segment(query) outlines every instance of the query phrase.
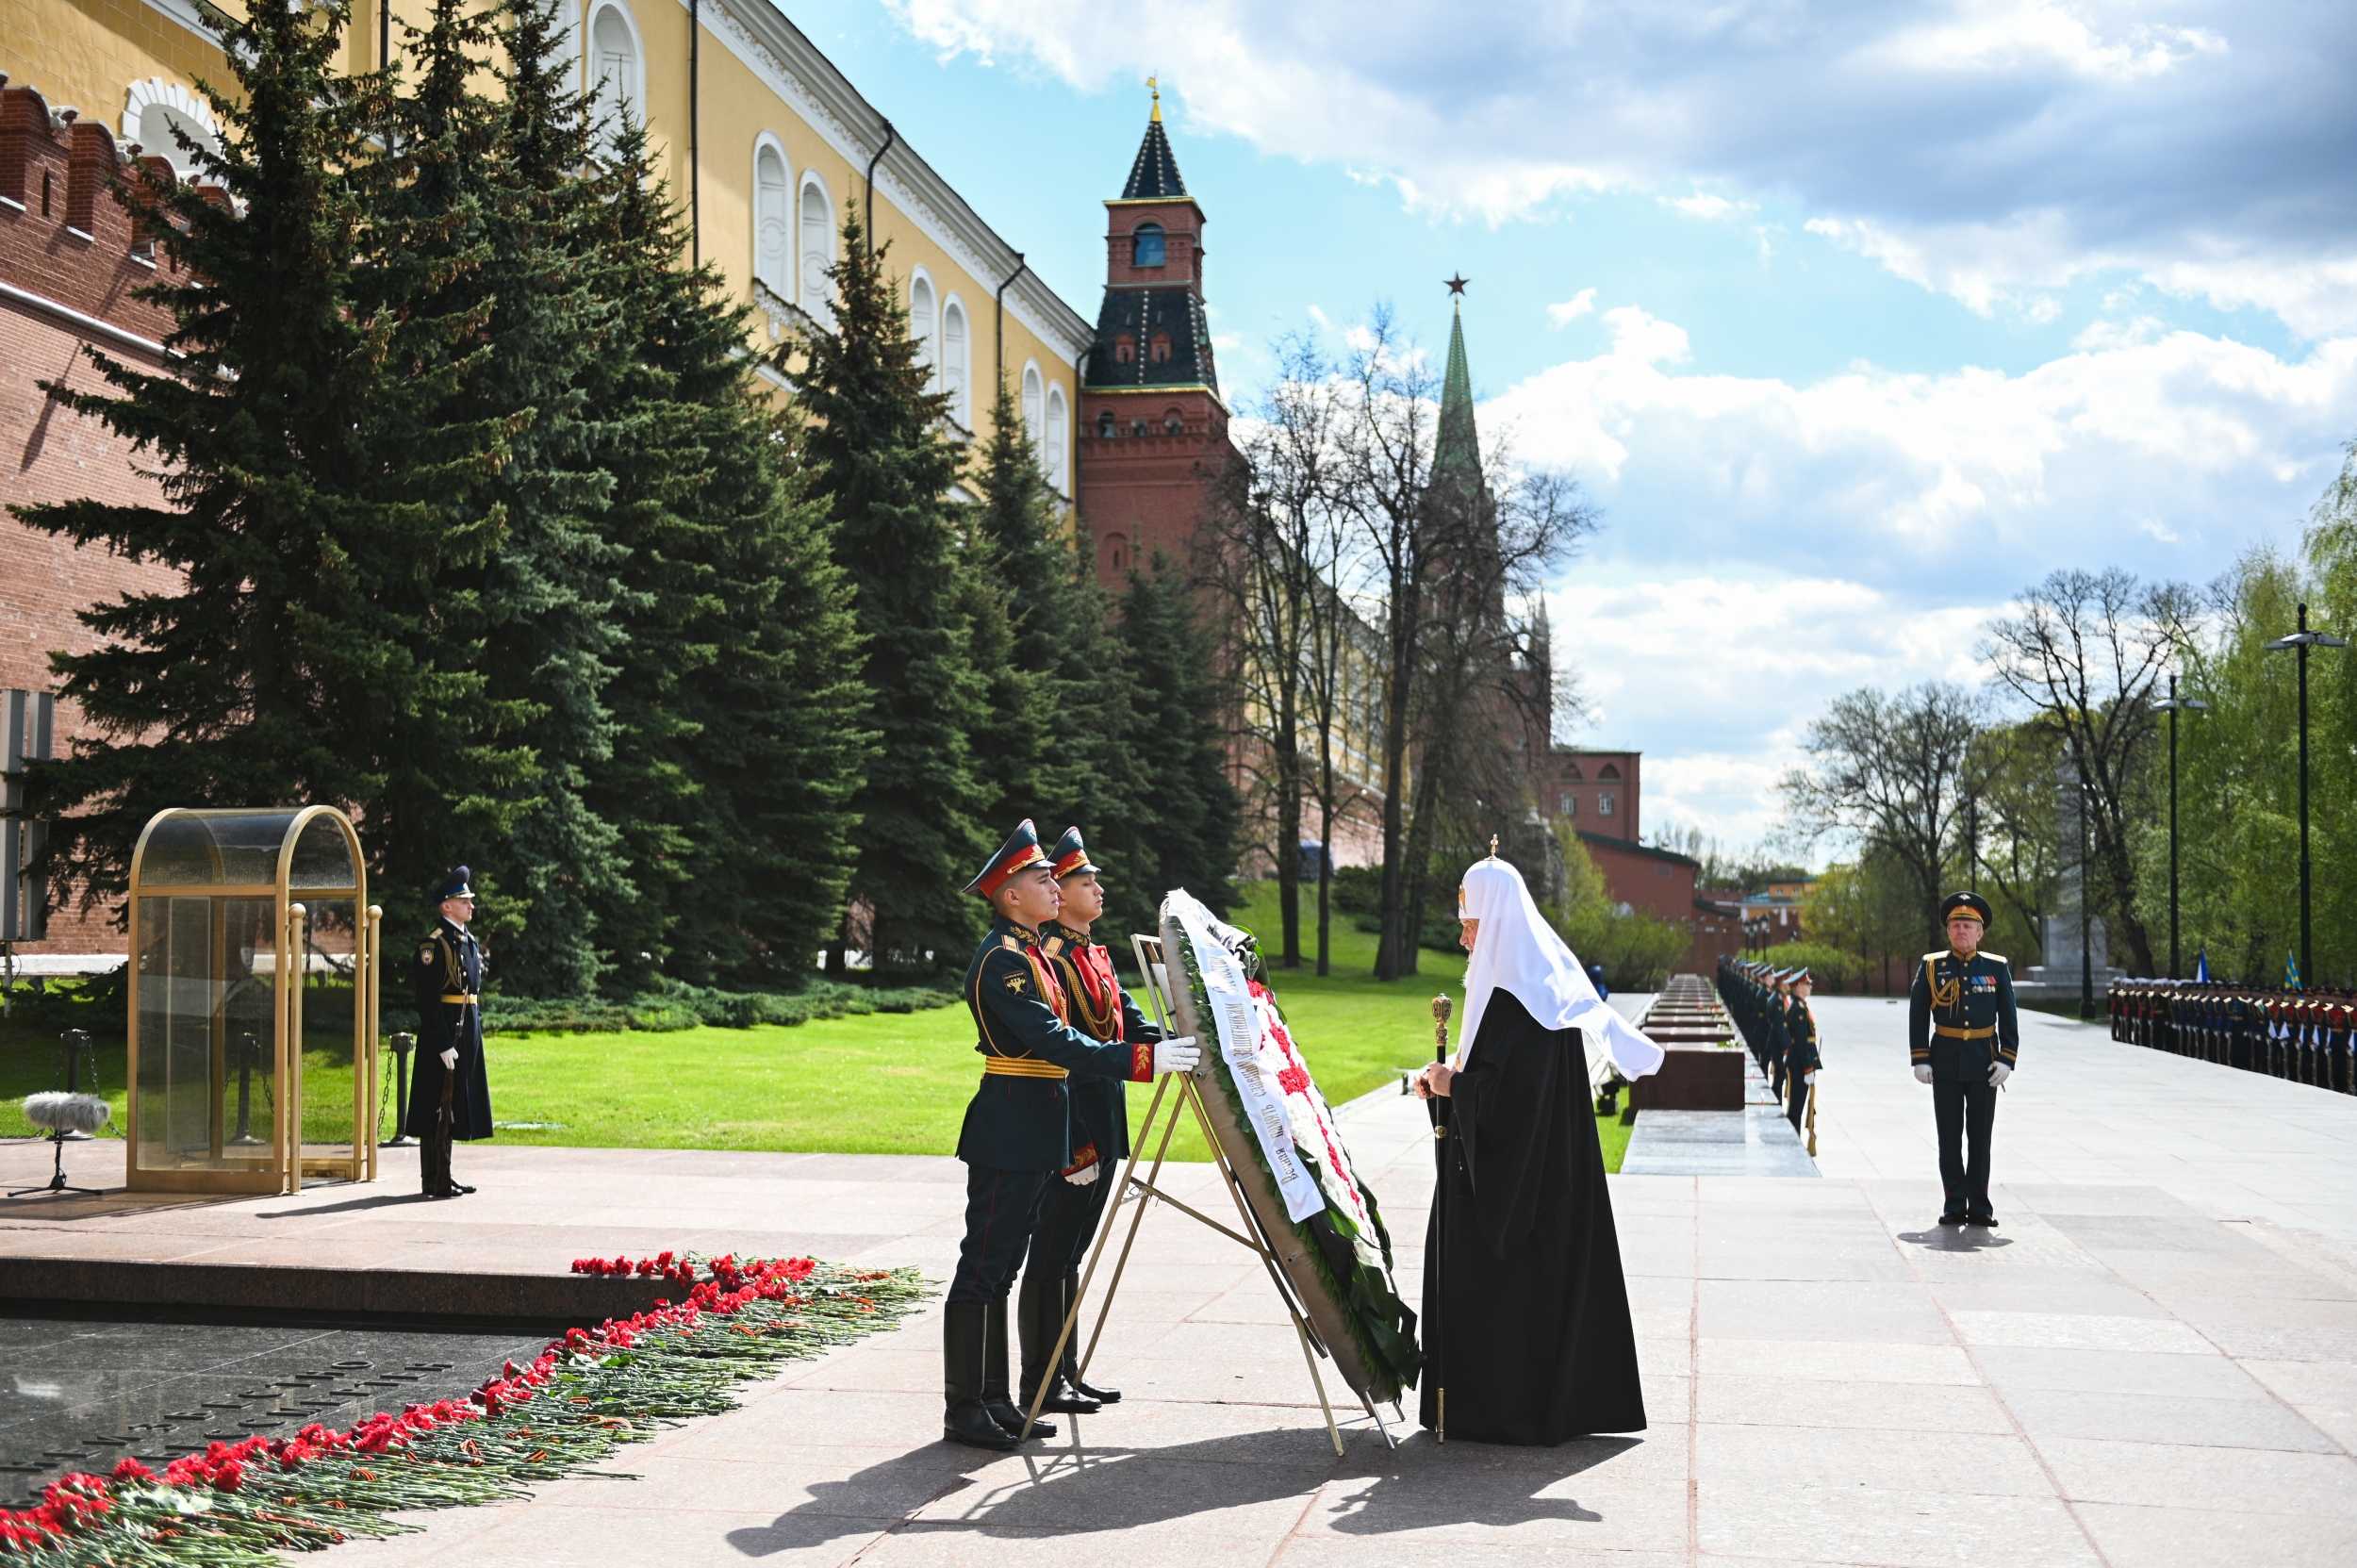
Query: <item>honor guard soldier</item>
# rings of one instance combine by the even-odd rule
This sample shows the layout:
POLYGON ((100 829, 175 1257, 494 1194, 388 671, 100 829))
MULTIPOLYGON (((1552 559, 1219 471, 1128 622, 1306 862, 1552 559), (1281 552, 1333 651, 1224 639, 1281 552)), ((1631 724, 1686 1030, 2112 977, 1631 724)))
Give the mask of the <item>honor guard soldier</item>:
POLYGON ((1814 983, 1805 966, 1795 972, 1791 981, 1792 1002, 1788 1012, 1788 1048, 1786 1077, 1788 1095, 1788 1115, 1797 1135, 1802 1130, 1805 1113, 1815 1077, 1821 1065, 1817 1028, 1808 1001, 1814 983))
POLYGON ((1952 894, 1941 907, 1950 946, 1924 955, 1910 985, 1910 1058, 1917 1080, 1934 1088, 1939 1167, 1945 1197, 1939 1224, 1997 1225, 1989 1198, 1990 1148, 1996 1096, 2018 1061, 2019 1035, 2012 979, 2007 960, 1978 948, 1990 915, 1988 903, 1975 893, 1952 894), (1960 1145, 1970 1139, 1969 1164, 1960 1145))
MULTIPOLYGON (((1018 1297, 1017 1328, 1022 1373, 1018 1390, 1025 1404, 1052 1378, 1043 1409, 1086 1414, 1121 1398, 1119 1390, 1084 1383, 1078 1368, 1079 1323, 1051 1372, 1048 1358, 1079 1295, 1080 1270, 1123 1161, 1129 1152, 1126 1084, 1112 1081, 1076 1078, 1069 1083, 1076 1147, 1072 1163, 1047 1185, 1018 1297)), ((1089 937, 1106 904, 1100 868, 1092 863, 1078 827, 1067 827, 1049 855, 1063 901, 1059 915, 1041 928, 1042 946, 1069 1001, 1073 1024, 1101 1042, 1133 1046, 1157 1042, 1163 1036, 1123 990, 1109 949, 1089 937)))
POLYGON ((480 998, 486 969, 486 950, 468 930, 476 908, 469 867, 459 866, 448 873, 436 887, 440 919, 415 950, 409 966, 420 1030, 403 1131, 420 1141, 421 1189, 426 1197, 446 1199, 476 1191, 452 1179, 453 1139, 482 1140, 493 1135, 485 1058, 480 998))
POLYGON ((1777 970, 1771 975, 1772 987, 1768 998, 1767 1052, 1772 1090, 1780 1101, 1786 1098, 1786 1068, 1789 1048, 1790 971, 1777 970))
MULTIPOLYGON (((1016 1447, 1024 1418, 1011 1399, 1007 1337, 1007 1297, 1033 1233, 1045 1190, 1075 1164, 1073 1081, 1148 1081, 1159 1072, 1192 1071, 1199 1057, 1193 1037, 1131 1042, 1095 1039, 1072 1027, 1073 1004, 1041 945, 1041 928, 1061 911, 1061 891, 1031 820, 1023 821, 964 890, 989 900, 996 916, 966 971, 964 992, 978 1031, 982 1076, 965 1114, 956 1153, 968 1168, 964 1233, 945 1308, 945 1439, 1002 1452, 1016 1447)), ((1034 1424, 1031 1436, 1054 1436, 1053 1426, 1034 1424)))

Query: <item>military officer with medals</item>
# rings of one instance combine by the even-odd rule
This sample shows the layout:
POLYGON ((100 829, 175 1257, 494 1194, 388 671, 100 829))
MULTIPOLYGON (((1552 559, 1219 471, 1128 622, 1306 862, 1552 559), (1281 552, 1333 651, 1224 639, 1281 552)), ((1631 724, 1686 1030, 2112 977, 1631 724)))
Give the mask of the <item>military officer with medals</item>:
MULTIPOLYGON (((1070 1082, 1075 1145, 1073 1163, 1047 1184, 1024 1272, 1016 1312, 1022 1372, 1017 1391, 1024 1405, 1052 1378, 1044 1409, 1088 1414, 1121 1398, 1119 1390, 1084 1383, 1078 1369, 1079 1325, 1051 1373, 1047 1361, 1080 1289, 1080 1270, 1129 1146, 1126 1086, 1118 1081, 1076 1079, 1070 1082)), ((1089 938, 1106 905, 1100 868, 1092 863, 1078 827, 1067 827, 1049 854, 1063 901, 1058 916, 1041 928, 1041 946, 1070 1002, 1073 1024, 1096 1040, 1115 1044, 1150 1044, 1163 1037, 1123 988, 1108 948, 1089 938)))
MULTIPOLYGON (((1044 1193, 1076 1164, 1072 1088, 1076 1081, 1150 1081, 1159 1072, 1192 1071, 1200 1057, 1192 1036, 1152 1041, 1098 1040, 1074 1028, 1072 1002, 1042 944, 1041 929, 1060 913, 1063 895, 1030 819, 1023 821, 964 890, 987 900, 996 915, 965 974, 964 995, 978 1031, 982 1076, 965 1114, 956 1154, 968 1169, 964 1233, 945 1307, 945 1440, 1002 1451, 1015 1448, 1024 1417, 1011 1398, 1007 1336, 1007 1297, 1034 1231, 1044 1193)), ((1053 1426, 1034 1424, 1031 1436, 1054 1436, 1053 1426)))
POLYGON ((1821 1065, 1817 1029, 1808 1000, 1814 985, 1808 969, 1804 966, 1793 974, 1790 983, 1792 999, 1787 1013, 1788 1048, 1785 1073, 1788 1097, 1788 1115, 1796 1133, 1802 1132, 1808 1098, 1813 1091, 1813 1081, 1821 1065))
POLYGON ((459 865, 437 884, 439 918, 410 960, 411 982, 419 1017, 419 1042, 403 1131, 420 1142, 421 1190, 428 1198, 451 1198, 476 1191, 453 1180, 452 1141, 490 1138, 493 1131, 485 1059, 480 999, 487 965, 485 949, 468 929, 476 909, 469 867, 459 865))
POLYGON ((2020 1043, 2010 966, 2003 956, 1980 950, 1979 945, 1991 913, 1988 903, 1974 892, 1951 894, 1941 906, 1950 947, 1925 954, 1911 981, 1909 1055, 1917 1080, 1934 1088, 1939 1166, 1945 1197, 1939 1223, 1996 1227, 1989 1195, 1990 1147, 1997 1093, 2015 1068, 2020 1043), (1970 1141, 1969 1161, 1961 1146, 1970 1141))

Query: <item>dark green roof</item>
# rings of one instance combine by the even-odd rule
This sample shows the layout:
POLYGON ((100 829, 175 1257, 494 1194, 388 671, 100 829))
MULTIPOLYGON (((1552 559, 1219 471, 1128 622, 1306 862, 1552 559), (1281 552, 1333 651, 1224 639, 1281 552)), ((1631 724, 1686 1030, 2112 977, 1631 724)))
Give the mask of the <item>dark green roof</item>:
POLYGON ((1122 200, 1186 199, 1188 195, 1158 112, 1148 125, 1122 194, 1122 200))
POLYGON ((1201 303, 1191 284, 1172 284, 1162 286, 1108 288, 1096 327, 1096 341, 1087 363, 1085 387, 1095 389, 1136 388, 1162 386, 1205 386, 1217 392, 1216 373, 1201 303), (1114 340, 1125 333, 1132 338, 1135 352, 1130 363, 1117 361, 1114 340), (1153 363, 1151 345, 1156 334, 1166 335, 1172 347, 1168 359, 1153 363))
POLYGON ((1454 311, 1433 463, 1433 478, 1436 483, 1456 480, 1476 492, 1481 486, 1481 460, 1460 312, 1454 311))

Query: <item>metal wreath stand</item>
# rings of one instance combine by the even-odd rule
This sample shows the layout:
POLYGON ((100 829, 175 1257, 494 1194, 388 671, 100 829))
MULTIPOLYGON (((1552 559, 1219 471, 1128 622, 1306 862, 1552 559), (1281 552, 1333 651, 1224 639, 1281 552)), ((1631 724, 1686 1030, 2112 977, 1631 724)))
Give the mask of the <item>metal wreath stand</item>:
MULTIPOLYGON (((1331 1357, 1277 1263, 1227 1151, 1213 1134, 1193 1075, 1174 1073, 1162 1075, 1097 1234, 1074 1300, 1065 1314, 1040 1387, 1032 1394, 1020 1437, 1028 1437, 1040 1413, 1075 1328, 1080 1307, 1108 1244, 1121 1204, 1133 1204, 1129 1223, 1086 1346, 1077 1360, 1083 1377, 1091 1362, 1149 1203, 1157 1199, 1251 1251, 1260 1259, 1295 1330, 1336 1457, 1344 1455, 1344 1445, 1317 1361, 1331 1357), (1191 1112, 1237 1213, 1241 1229, 1233 1228, 1170 1195, 1157 1184, 1170 1141, 1185 1113, 1191 1112), (1151 1165, 1143 1179, 1136 1173, 1147 1143, 1153 1140, 1158 1115, 1162 1121, 1151 1165)), ((1165 989, 1162 938, 1134 934, 1131 939, 1143 986, 1159 1026, 1170 1032, 1175 1011, 1165 989)), ((1390 1448, 1398 1444, 1372 1401, 1360 1393, 1359 1400, 1390 1448)), ((1207 1055, 1219 1049, 1215 1039, 1205 1046, 1207 1055)), ((1404 1418, 1404 1411, 1394 1399, 1394 1413, 1404 1418)))

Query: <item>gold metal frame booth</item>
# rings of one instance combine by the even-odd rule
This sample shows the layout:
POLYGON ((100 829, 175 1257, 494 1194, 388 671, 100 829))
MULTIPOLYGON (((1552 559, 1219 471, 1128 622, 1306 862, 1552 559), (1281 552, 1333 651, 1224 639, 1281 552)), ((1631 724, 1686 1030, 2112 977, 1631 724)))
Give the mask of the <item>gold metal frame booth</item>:
POLYGON ((173 808, 150 819, 133 853, 129 895, 126 1184, 131 1190, 231 1194, 293 1193, 310 1177, 362 1182, 376 1177, 381 909, 369 903, 360 841, 351 819, 333 807, 224 810, 173 808), (314 1105, 305 1099, 305 1054, 333 1098, 314 1105), (348 1065, 351 1082, 350 1124, 334 1092, 348 1065), (349 1014, 349 1056, 339 1025, 349 1014))

